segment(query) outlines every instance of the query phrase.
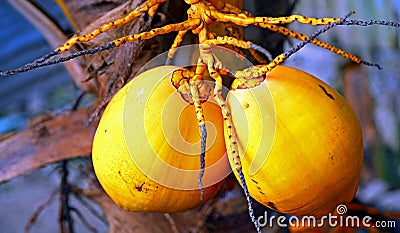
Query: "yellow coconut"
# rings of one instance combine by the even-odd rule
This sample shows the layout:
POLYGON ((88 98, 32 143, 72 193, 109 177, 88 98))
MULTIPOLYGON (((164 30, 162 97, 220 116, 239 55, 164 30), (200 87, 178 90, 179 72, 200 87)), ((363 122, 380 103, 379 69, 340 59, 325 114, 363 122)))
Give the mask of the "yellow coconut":
MULTIPOLYGON (((227 97, 227 103, 231 111, 234 126, 238 139, 239 151, 242 156, 243 170, 250 194, 257 201, 271 208, 284 213, 302 216, 308 215, 319 217, 333 211, 338 204, 349 202, 357 190, 363 155, 363 145, 361 128, 357 117, 347 102, 332 88, 320 80, 304 72, 289 67, 279 66, 266 75, 266 79, 262 84, 254 88, 231 91, 227 97)), ((225 135, 226 145, 228 145, 229 135, 225 135)))
POLYGON ((113 98, 105 110, 98 126, 94 140, 92 153, 94 169, 100 183, 106 192, 117 205, 129 211, 160 212, 173 212, 186 210, 200 205, 215 195, 221 186, 223 178, 229 173, 230 168, 225 153, 225 146, 223 136, 223 121, 218 105, 211 100, 202 104, 207 122, 206 127, 208 132, 206 156, 206 167, 203 179, 204 191, 204 196, 201 201, 199 187, 197 182, 200 166, 200 135, 194 107, 183 100, 171 83, 171 72, 178 67, 168 66, 161 66, 142 73, 124 86, 113 98))

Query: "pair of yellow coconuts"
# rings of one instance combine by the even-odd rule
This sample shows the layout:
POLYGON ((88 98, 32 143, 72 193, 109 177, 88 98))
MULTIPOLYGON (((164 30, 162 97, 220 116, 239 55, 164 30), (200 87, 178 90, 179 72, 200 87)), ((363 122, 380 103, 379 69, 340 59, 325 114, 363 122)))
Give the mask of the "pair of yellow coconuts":
MULTIPOLYGON (((242 160, 243 171, 250 194, 255 200, 277 211, 298 216, 323 216, 333 211, 338 204, 349 202, 356 192, 362 163, 363 147, 361 127, 356 115, 346 101, 332 88, 318 79, 299 70, 283 66, 278 66, 266 75, 265 81, 258 87, 229 91, 226 101, 231 114, 242 160)), ((224 132, 224 125, 220 108, 211 99, 202 104, 207 122, 206 127, 208 131, 204 183, 204 196, 200 200, 200 190, 197 184, 197 176, 199 171, 200 137, 194 106, 184 101, 171 83, 171 72, 180 67, 168 66, 161 66, 142 73, 124 86, 113 98, 105 110, 99 124, 93 143, 93 161, 95 172, 103 188, 116 204, 129 211, 152 212, 175 212, 189 209, 201 205, 217 193, 230 169, 229 164, 233 165, 225 146, 229 144, 229 138, 224 132)))

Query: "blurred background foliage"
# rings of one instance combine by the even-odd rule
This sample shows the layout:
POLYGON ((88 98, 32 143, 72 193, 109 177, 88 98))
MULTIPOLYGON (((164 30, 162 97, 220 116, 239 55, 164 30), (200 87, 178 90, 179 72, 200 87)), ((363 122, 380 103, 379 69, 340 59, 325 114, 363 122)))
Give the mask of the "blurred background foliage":
MULTIPOLYGON (((364 202, 380 209, 400 212, 400 52, 400 29, 381 26, 362 27, 358 26, 339 26, 320 36, 320 39, 359 56, 365 60, 380 64, 384 70, 368 67, 351 65, 348 61, 337 55, 312 45, 308 45, 288 60, 285 65, 296 67, 314 75, 327 82, 341 92, 349 101, 357 112, 363 125, 365 145, 365 164, 359 191, 357 197, 364 202)), ((49 112, 60 112, 69 110, 81 92, 75 85, 62 65, 56 65, 0 80, 0 134, 21 130, 27 127, 28 119, 38 114, 49 112)), ((46 53, 52 49, 38 31, 6 1, 1 0, 0 37, 0 68, 4 70, 20 66, 46 53)), ((315 17, 339 17, 354 9, 357 13, 351 18, 363 20, 377 19, 400 22, 400 0, 323 0, 301 0, 297 1, 280 1, 285 4, 296 3, 293 13, 315 17)), ((24 212, 24 208, 33 202, 28 200, 22 201, 18 210, 18 199, 29 191, 27 184, 34 182, 38 184, 50 174, 49 169, 34 173, 38 178, 17 179, 6 184, 0 184, 0 205, 3 211, 0 212, 0 230, 14 220, 15 216, 24 212)), ((51 0, 39 0, 38 4, 44 5, 50 16, 59 21, 66 31, 73 29, 59 7, 51 0)), ((312 33, 318 28, 293 22, 289 28, 308 34, 312 33)), ((246 0, 245 8, 253 13, 261 10, 262 0, 246 0)), ((247 36, 261 45, 266 32, 256 32, 252 28, 246 31, 247 36)), ((283 15, 292 9, 280 8, 271 10, 283 15)), ((83 105, 88 106, 95 99, 86 95, 83 105)), ((283 46, 286 50, 298 41, 288 40, 283 46)), ((40 187, 46 188, 59 182, 50 180, 40 187)), ((28 218, 29 214, 24 214, 28 218)))

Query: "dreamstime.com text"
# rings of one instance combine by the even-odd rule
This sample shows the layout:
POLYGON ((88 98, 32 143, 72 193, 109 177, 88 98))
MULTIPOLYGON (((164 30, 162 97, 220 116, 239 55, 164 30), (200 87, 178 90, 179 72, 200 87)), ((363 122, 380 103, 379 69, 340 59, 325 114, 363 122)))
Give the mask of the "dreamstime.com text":
POLYGON ((347 211, 347 207, 343 204, 337 205, 336 211, 338 215, 332 215, 331 213, 328 215, 318 219, 313 216, 305 216, 301 218, 294 216, 286 216, 282 215, 278 216, 274 215, 270 216, 269 217, 266 211, 263 216, 259 216, 257 220, 261 227, 272 227, 276 225, 280 227, 296 226, 305 227, 324 227, 327 223, 331 227, 361 227, 359 226, 370 228, 368 227, 396 228, 396 221, 392 220, 377 221, 373 221, 372 217, 368 216, 361 217, 357 216, 353 216, 345 215, 347 211))

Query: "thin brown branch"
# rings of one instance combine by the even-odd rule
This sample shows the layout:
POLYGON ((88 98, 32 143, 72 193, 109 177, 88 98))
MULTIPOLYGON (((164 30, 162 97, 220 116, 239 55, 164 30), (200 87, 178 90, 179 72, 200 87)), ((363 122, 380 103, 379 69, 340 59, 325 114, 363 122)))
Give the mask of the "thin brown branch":
POLYGON ((105 223, 107 223, 106 221, 106 217, 103 213, 98 211, 82 196, 73 190, 72 192, 76 198, 81 204, 87 208, 90 213, 100 220, 105 223))
MULTIPOLYGON (((81 175, 83 181, 86 181, 88 185, 97 185, 98 183, 96 176, 95 176, 93 167, 91 164, 91 160, 89 155, 88 157, 84 157, 72 160, 69 161, 72 162, 72 163, 78 170, 81 175)), ((74 186, 72 186, 72 190, 74 191, 74 186)))
POLYGON ((167 220, 169 223, 171 227, 173 233, 179 233, 179 231, 174 220, 169 213, 165 213, 164 215, 167 220))
POLYGON ((73 219, 71 215, 71 209, 69 201, 70 197, 71 190, 71 186, 68 182, 68 174, 69 174, 67 166, 68 161, 62 161, 62 167, 60 172, 61 176, 60 191, 61 189, 60 200, 59 221, 60 228, 60 232, 63 233, 74 233, 73 223, 73 219))
POLYGON ((95 110, 91 115, 89 119, 85 122, 85 126, 90 126, 93 121, 98 120, 99 117, 101 112, 107 105, 111 100, 113 96, 114 95, 109 95, 102 99, 102 100, 95 110))
POLYGON ((96 228, 89 223, 88 221, 78 209, 72 207, 71 206, 70 211, 74 213, 78 216, 79 219, 82 223, 90 232, 94 233, 98 232, 96 228))
POLYGON ((42 212, 42 211, 53 203, 58 192, 58 190, 54 190, 47 200, 39 206, 30 218, 29 221, 26 226, 24 231, 25 233, 29 233, 31 228, 36 222, 39 216, 42 212))
POLYGON ((79 105, 80 104, 82 99, 86 93, 87 92, 80 91, 76 97, 72 105, 71 106, 71 110, 76 111, 78 109, 79 105))

